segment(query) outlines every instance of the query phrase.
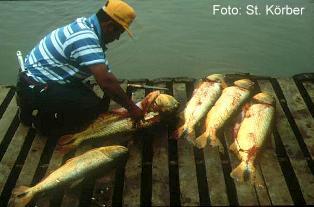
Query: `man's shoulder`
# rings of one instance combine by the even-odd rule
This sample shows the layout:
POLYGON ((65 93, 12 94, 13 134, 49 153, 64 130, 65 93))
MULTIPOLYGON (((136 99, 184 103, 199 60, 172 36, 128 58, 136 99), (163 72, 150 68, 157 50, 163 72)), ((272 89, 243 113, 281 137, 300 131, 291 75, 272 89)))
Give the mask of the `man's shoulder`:
POLYGON ((77 18, 75 21, 68 25, 70 29, 70 34, 72 35, 79 34, 94 35, 92 36, 96 35, 94 29, 93 30, 93 26, 88 20, 88 18, 84 17, 79 17, 81 18, 77 18))

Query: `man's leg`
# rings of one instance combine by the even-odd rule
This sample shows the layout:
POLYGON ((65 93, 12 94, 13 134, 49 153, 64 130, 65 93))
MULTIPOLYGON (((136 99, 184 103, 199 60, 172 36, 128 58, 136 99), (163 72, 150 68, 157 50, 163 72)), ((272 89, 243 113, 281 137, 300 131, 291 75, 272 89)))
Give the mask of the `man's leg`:
POLYGON ((35 121, 35 125, 43 134, 48 135, 59 135, 78 131, 85 127, 95 119, 96 119, 98 115, 106 110, 104 105, 104 101, 98 97, 96 95, 93 91, 81 84, 66 85, 66 86, 53 83, 50 83, 45 91, 40 95, 40 99, 39 112, 37 116, 35 121))
POLYGON ((17 105, 19 106, 18 112, 19 118, 21 122, 22 123, 27 126, 31 126, 33 122, 33 118, 34 118, 32 115, 33 111, 36 107, 36 100, 34 96, 34 91, 33 93, 34 88, 30 88, 29 85, 22 80, 20 80, 17 82, 16 93, 17 93, 16 98, 17 105))

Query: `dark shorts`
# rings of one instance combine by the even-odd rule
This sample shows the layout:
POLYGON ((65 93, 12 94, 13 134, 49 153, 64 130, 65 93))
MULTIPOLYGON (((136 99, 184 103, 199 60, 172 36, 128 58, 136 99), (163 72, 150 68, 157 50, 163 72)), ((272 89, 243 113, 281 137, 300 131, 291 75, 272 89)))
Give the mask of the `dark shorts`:
POLYGON ((99 114, 108 110, 109 102, 109 98, 100 98, 89 88, 81 82, 62 85, 54 82, 50 82, 46 84, 35 84, 34 87, 30 87, 31 84, 21 76, 17 84, 18 103, 22 111, 31 114, 32 111, 39 110, 33 121, 36 128, 44 135, 62 135, 62 134, 75 132, 81 130, 94 120, 99 114))

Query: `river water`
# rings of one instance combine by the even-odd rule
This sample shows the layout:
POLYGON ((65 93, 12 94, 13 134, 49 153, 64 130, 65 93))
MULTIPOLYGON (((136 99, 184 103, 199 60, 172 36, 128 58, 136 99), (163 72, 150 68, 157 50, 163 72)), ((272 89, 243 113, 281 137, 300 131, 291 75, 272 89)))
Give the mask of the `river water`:
MULTIPOLYGON (((214 72, 232 73, 238 72, 277 77, 282 76, 286 77, 299 73, 314 71, 314 0, 308 0, 185 0, 128 0, 127 2, 134 7, 137 13, 137 18, 131 27, 136 37, 132 40, 125 33, 118 41, 108 45, 108 57, 113 72, 119 78, 133 79, 138 78, 178 77, 191 77, 198 78, 214 72), (304 8, 302 15, 266 15, 264 7, 272 5, 304 8), (231 7, 240 8, 241 15, 224 15, 218 12, 213 14, 213 5, 221 5, 214 8, 231 7), (259 15, 247 15, 246 10, 247 5, 258 6, 259 15)), ((25 55, 46 34, 58 27, 66 24, 78 17, 91 15, 103 5, 105 1, 92 0, 70 1, 0 1, 0 84, 14 84, 17 72, 16 50, 21 50, 25 55)))

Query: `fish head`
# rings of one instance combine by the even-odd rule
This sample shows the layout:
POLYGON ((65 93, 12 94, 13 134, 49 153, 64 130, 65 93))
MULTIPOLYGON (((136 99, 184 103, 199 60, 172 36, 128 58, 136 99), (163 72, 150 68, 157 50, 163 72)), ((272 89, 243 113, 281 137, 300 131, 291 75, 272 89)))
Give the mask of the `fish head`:
POLYGON ((213 74, 208 76, 205 78, 209 81, 220 83, 221 83, 222 87, 225 88, 227 87, 227 85, 225 81, 225 75, 221 74, 213 74))
POLYGON ((234 82, 234 85, 239 87, 242 88, 249 90, 251 90, 254 86, 254 82, 248 79, 240 79, 242 80, 238 80, 234 82))
POLYGON ((165 94, 159 94, 157 98, 155 100, 153 105, 152 110, 156 112, 167 114, 175 113, 178 109, 180 105, 178 101, 172 96, 165 94))
POLYGON ((128 149, 126 147, 118 145, 114 145, 112 146, 101 147, 97 149, 101 152, 105 155, 113 159, 117 159, 122 157, 126 155, 127 155, 128 151, 128 149))
POLYGON ((275 103, 275 100, 273 96, 265 92, 260 92, 262 93, 259 93, 253 96, 253 99, 258 102, 267 104, 272 105, 276 104, 275 103))

